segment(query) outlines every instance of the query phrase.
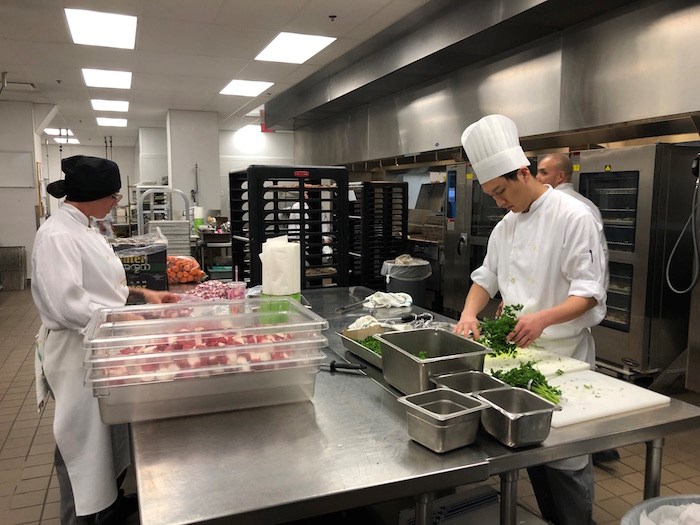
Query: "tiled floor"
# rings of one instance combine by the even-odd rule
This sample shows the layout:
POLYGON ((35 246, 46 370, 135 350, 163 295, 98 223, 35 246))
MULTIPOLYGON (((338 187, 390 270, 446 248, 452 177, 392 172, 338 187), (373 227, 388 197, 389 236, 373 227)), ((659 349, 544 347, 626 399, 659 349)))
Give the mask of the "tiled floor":
MULTIPOLYGON (((34 382, 32 344, 40 323, 29 289, 21 292, 0 291, 0 524, 58 524, 59 506, 58 484, 53 467, 54 442, 52 432, 53 403, 49 403, 42 413, 37 413, 34 382)), ((645 447, 642 443, 620 449, 621 460, 606 465, 605 469, 595 468, 596 490, 594 516, 599 525, 618 524, 625 512, 642 499, 645 447)), ((685 494, 700 494, 700 456, 696 453, 700 438, 700 429, 667 437, 663 455, 662 495, 685 494)), ((538 508, 526 476, 519 483, 520 502, 536 514, 538 508)), ((700 396, 690 393, 677 396, 691 403, 700 404, 700 396)), ((493 478, 492 483, 498 485, 498 478, 493 478)))

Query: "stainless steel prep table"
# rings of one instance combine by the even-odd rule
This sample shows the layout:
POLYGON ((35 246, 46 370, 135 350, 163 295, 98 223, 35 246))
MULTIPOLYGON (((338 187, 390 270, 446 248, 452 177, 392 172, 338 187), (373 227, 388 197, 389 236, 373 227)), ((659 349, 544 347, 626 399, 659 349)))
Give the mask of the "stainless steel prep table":
MULTIPOLYGON (((368 372, 375 382, 361 375, 319 372, 313 402, 133 424, 132 431, 142 524, 171 524, 223 520, 229 523, 277 523, 412 495, 418 497, 417 523, 430 514, 430 502, 435 491, 483 480, 494 473, 502 476, 501 523, 515 523, 517 469, 544 462, 643 441, 648 443, 645 498, 658 494, 663 436, 699 426, 700 408, 673 400, 670 406, 554 429, 543 445, 514 451, 481 434, 476 445, 440 455, 426 449, 408 439, 404 408, 395 400, 397 392, 383 384, 380 371, 369 367, 368 372)), ((335 308, 361 300, 372 291, 354 287, 308 290, 303 293, 318 314, 330 320, 329 345, 339 355, 355 361, 354 356, 345 352, 335 332, 367 312, 358 307, 334 316, 335 308)), ((410 312, 410 308, 377 311, 377 316, 395 316, 410 312)))

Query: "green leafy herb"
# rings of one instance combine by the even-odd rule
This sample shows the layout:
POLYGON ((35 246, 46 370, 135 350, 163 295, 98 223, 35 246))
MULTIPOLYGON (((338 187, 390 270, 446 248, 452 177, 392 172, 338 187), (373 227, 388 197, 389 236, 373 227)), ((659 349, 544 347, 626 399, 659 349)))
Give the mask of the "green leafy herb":
POLYGON ((559 376, 563 375, 565 372, 561 369, 557 369, 555 372, 556 375, 559 376))
POLYGON ((485 318, 481 321, 479 329, 481 334, 478 341, 492 349, 491 356, 497 356, 503 354, 514 357, 517 355, 516 344, 508 341, 507 340, 508 333, 512 332, 517 322, 516 314, 522 310, 523 304, 504 306, 500 317, 493 319, 485 318))
POLYGON ((371 336, 359 341, 359 345, 360 344, 365 347, 371 351, 381 356, 382 354, 381 348, 381 344, 378 340, 371 336))
POLYGON ((420 359, 422 360, 427 358, 427 353, 424 351, 419 351, 417 355, 418 359, 420 359))
POLYGON ((491 371, 493 377, 497 378, 512 386, 528 389, 543 398, 554 403, 558 403, 561 395, 561 390, 548 384, 547 380, 542 373, 533 366, 534 362, 529 361, 522 363, 519 367, 506 371, 501 370, 491 371))

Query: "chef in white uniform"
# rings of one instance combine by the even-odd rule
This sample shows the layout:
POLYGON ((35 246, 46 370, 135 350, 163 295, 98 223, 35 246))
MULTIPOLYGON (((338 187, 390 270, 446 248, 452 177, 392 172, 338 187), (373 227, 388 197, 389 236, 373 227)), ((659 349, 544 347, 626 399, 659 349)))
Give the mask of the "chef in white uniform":
MULTIPOLYGON (((524 308, 509 339, 524 348, 535 342, 544 349, 594 364, 595 349, 590 327, 598 324, 604 318, 606 295, 605 285, 606 265, 602 227, 583 203, 536 180, 528 170, 529 163, 519 144, 517 129, 513 121, 502 115, 489 115, 466 128, 462 136, 462 143, 484 193, 494 198, 498 206, 510 210, 492 231, 483 265, 471 274, 472 283, 455 333, 480 336, 477 316, 495 294, 500 292, 506 305, 523 304, 524 308)), ((542 476, 530 476, 544 518, 558 525, 588 525, 592 524, 593 479, 589 455, 548 464, 541 468, 542 476)))
POLYGON ((89 388, 83 387, 83 333, 94 310, 103 307, 124 306, 129 295, 138 295, 147 302, 177 302, 175 294, 137 289, 129 291, 122 264, 106 240, 97 229, 90 226, 90 217, 104 217, 120 198, 120 177, 117 165, 111 161, 94 157, 76 156, 61 161, 65 179, 50 184, 46 190, 56 198, 67 197, 57 211, 38 230, 35 240, 32 259, 32 294, 42 321, 42 326, 38 339, 39 347, 38 386, 44 376, 55 399, 54 434, 57 446, 55 460, 61 495, 61 524, 88 523, 122 523, 127 514, 136 510, 135 500, 125 498, 116 481, 131 462, 127 425, 109 426, 101 423, 97 401, 89 388))

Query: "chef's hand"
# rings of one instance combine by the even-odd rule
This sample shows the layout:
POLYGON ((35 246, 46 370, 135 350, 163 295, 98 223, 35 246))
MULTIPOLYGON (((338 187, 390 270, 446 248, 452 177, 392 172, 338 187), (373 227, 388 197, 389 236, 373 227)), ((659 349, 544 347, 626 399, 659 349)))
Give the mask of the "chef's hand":
POLYGON ((496 318, 500 317, 502 313, 504 305, 504 301, 502 300, 501 300, 497 308, 495 315, 496 318))
POLYGON ((480 338, 479 323, 476 316, 467 315, 463 312, 457 324, 454 329, 454 333, 466 337, 471 334, 472 339, 477 340, 480 338))
POLYGON ((531 314, 526 314, 519 316, 516 326, 511 333, 507 335, 507 340, 514 343, 519 347, 526 348, 538 338, 546 327, 543 317, 539 312, 531 314))
POLYGON ((179 296, 173 293, 164 291, 157 291, 145 289, 142 289, 143 294, 145 302, 151 304, 170 303, 174 303, 179 302, 179 296))

